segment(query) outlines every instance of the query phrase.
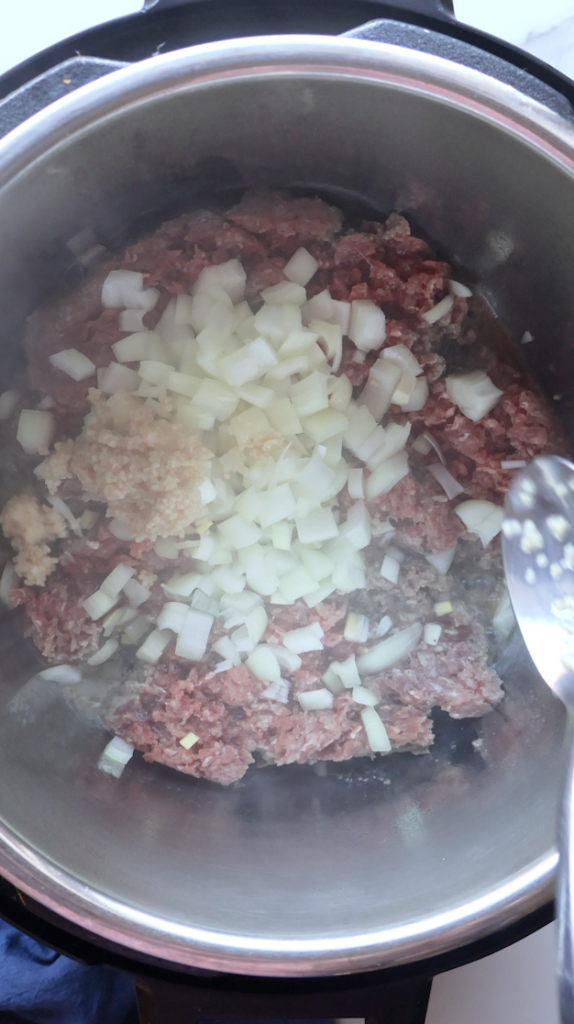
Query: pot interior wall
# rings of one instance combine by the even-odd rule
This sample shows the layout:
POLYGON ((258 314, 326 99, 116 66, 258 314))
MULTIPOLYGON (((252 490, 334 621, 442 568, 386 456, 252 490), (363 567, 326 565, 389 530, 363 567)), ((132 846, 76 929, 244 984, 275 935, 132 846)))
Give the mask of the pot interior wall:
MULTIPOLYGON (((264 940, 348 936, 415 923, 483 897, 547 855, 552 848, 563 719, 561 708, 537 677, 517 639, 500 666, 508 685, 508 701, 483 723, 488 768, 471 743, 477 735, 468 724, 445 734, 437 755, 418 758, 406 755, 330 768, 322 778, 309 768, 251 770, 243 781, 225 790, 134 759, 119 781, 100 774, 95 766, 107 738, 69 708, 60 687, 36 682, 20 687, 34 672, 34 655, 6 618, 1 621, 0 816, 26 843, 93 889, 167 921, 264 940)), ((558 407, 567 428, 573 386, 571 333, 574 315, 574 184, 568 172, 514 135, 451 104, 368 79, 276 73, 187 88, 136 105, 70 137, 3 188, 0 198, 0 231, 4 253, 0 275, 3 387, 22 356, 19 348, 23 316, 50 292, 69 285, 73 267, 64 241, 87 225, 108 246, 180 209, 220 202, 223 195, 262 184, 325 190, 351 207, 358 199, 382 216, 397 208, 448 257, 464 268, 480 285, 516 338, 529 329, 536 339, 527 349, 530 365, 548 393, 564 395, 558 407)))

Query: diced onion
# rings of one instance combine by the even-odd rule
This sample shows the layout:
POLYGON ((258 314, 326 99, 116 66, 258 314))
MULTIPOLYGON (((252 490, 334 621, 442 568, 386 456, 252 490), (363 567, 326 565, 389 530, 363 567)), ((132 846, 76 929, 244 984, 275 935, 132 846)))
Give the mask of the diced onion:
POLYGON ((224 659, 215 666, 214 670, 214 674, 225 672, 229 670, 234 667, 234 663, 229 659, 224 659))
POLYGON ((350 321, 348 335, 358 349, 364 352, 379 349, 386 338, 386 320, 384 312, 370 300, 354 300, 351 305, 350 321))
POLYGON ((18 585, 18 577, 11 560, 9 560, 4 566, 0 580, 0 601, 5 605, 9 605, 9 596, 12 589, 18 585))
POLYGON ((412 446, 413 449, 423 456, 428 454, 431 450, 432 446, 428 436, 424 433, 422 433, 413 441, 412 446))
POLYGON ((100 590, 98 590, 86 600, 82 601, 82 605, 92 620, 96 621, 113 608, 118 603, 119 597, 117 596, 112 597, 100 590))
POLYGON ((505 640, 511 635, 516 625, 516 620, 506 585, 495 610, 492 622, 494 631, 499 640, 505 640))
POLYGON ((67 504, 57 495, 50 495, 47 499, 52 506, 58 511, 71 526, 73 532, 80 537, 82 536, 82 530, 80 522, 76 518, 67 504))
POLYGON ((132 757, 134 752, 134 748, 120 737, 115 736, 107 745, 102 753, 98 762, 99 769, 118 778, 120 777, 126 765, 132 757))
POLYGON ((422 634, 422 625, 417 622, 405 629, 388 637, 372 647, 364 654, 360 656, 357 662, 359 673, 369 675, 383 670, 392 667, 409 654, 417 646, 422 634))
POLYGON ((81 670, 71 665, 62 664, 42 671, 38 674, 40 679, 56 682, 62 684, 72 684, 81 682, 82 678, 81 670))
POLYGON ((267 628, 268 622, 268 616, 263 606, 258 606, 245 617, 245 626, 253 646, 259 644, 267 628))
POLYGON ((367 706, 375 706, 380 700, 369 690, 361 685, 353 688, 351 695, 354 702, 367 706))
POLYGON ((190 661, 199 661, 206 652, 208 638, 214 621, 213 616, 192 608, 188 611, 177 640, 175 652, 177 656, 190 661))
POLYGON ((305 569, 301 568, 293 571, 282 577, 280 589, 283 597, 286 603, 291 604, 300 598, 312 593, 317 589, 317 582, 305 569))
POLYGON ((386 635, 392 627, 393 623, 391 618, 387 614, 380 619, 380 620, 374 635, 378 637, 382 637, 386 635))
POLYGON ((470 288, 463 284, 457 281, 451 280, 450 279, 449 283, 449 289, 453 295, 459 297, 468 298, 472 297, 472 292, 470 288))
POLYGON ((0 394, 0 422, 11 417, 17 406, 20 399, 20 393, 15 390, 9 390, 0 394))
POLYGON ((101 585, 101 590, 110 597, 115 597, 122 591, 127 583, 135 573, 135 569, 120 562, 109 574, 104 580, 101 585))
POLYGON ((301 308, 303 323, 307 325, 314 319, 329 321, 333 316, 335 312, 335 303, 326 289, 305 302, 301 308))
POLYGON ((354 642, 363 643, 367 641, 369 634, 369 620, 367 616, 353 612, 349 612, 346 621, 344 632, 344 638, 349 641, 354 642))
POLYGON ((260 293, 261 297, 266 304, 272 306, 294 305, 301 307, 306 301, 307 297, 304 287, 296 283, 286 281, 265 289, 260 293))
POLYGON ((327 393, 327 377, 318 371, 314 371, 310 375, 291 385, 291 400, 296 411, 299 416, 307 416, 328 408, 329 404, 327 393))
POLYGON ((428 470, 441 486, 450 500, 465 492, 464 489, 460 484, 450 473, 442 463, 437 463, 428 466, 428 470))
POLYGON ((271 682, 271 684, 262 692, 261 696, 278 701, 284 704, 288 704, 289 694, 289 685, 287 681, 280 678, 271 682))
POLYGON ((359 403, 367 408, 376 421, 380 421, 390 407, 392 398, 403 373, 400 365, 387 359, 383 355, 373 365, 370 370, 368 379, 358 399, 359 403))
POLYGON ((109 273, 103 283, 101 300, 104 307, 111 308, 119 308, 123 307, 138 308, 139 299, 143 292, 143 273, 124 270, 114 270, 109 273))
POLYGON ((339 529, 340 535, 345 537, 356 550, 361 550, 369 545, 371 538, 371 522, 369 514, 363 501, 358 501, 349 508, 346 521, 339 529))
POLYGON ((380 717, 374 707, 366 707, 361 712, 361 716, 367 735, 367 739, 370 747, 373 752, 387 753, 392 749, 390 741, 384 725, 380 717))
POLYGON ((339 695, 345 691, 345 686, 341 679, 333 670, 332 666, 329 667, 321 678, 327 688, 335 695, 339 695))
POLYGON ((116 518, 112 518, 108 523, 108 527, 111 533, 118 539, 122 541, 132 541, 135 539, 133 533, 126 523, 116 518))
POLYGON ((319 623, 313 623, 308 626, 286 632, 282 641, 285 648, 293 653, 298 654, 323 650, 323 645, 321 641, 324 632, 319 623))
MULTIPOLYGON (((178 546, 174 540, 170 538, 160 537, 155 542, 153 546, 154 552, 160 557, 169 560, 174 560, 178 558, 179 552, 178 546)), ((193 557, 197 557, 196 552, 193 557)))
POLYGON ((138 607, 147 601, 151 595, 151 591, 135 579, 131 578, 125 584, 123 588, 123 592, 127 598, 132 607, 138 607))
POLYGON ((478 534, 485 548, 492 539, 501 531, 505 511, 491 502, 477 499, 460 503, 455 510, 469 531, 478 534))
POLYGON ((140 378, 137 372, 122 364, 114 362, 102 370, 98 370, 98 388, 105 394, 111 395, 121 391, 133 392, 138 389, 140 382, 140 378))
POLYGON ((240 550, 251 545, 256 543, 261 537, 261 530, 255 523, 247 523, 240 515, 236 515, 218 524, 218 529, 225 541, 235 550, 240 550))
POLYGON ((396 585, 398 582, 400 570, 400 564, 397 559, 388 554, 385 553, 381 567, 380 575, 389 582, 396 585))
POLYGON ((447 391, 450 398, 460 408, 464 415, 475 422, 479 420, 492 410, 504 392, 497 388, 484 371, 476 370, 470 373, 461 375, 452 375, 446 378, 447 391))
POLYGON ((125 627, 124 633, 122 639, 123 643, 125 638, 132 643, 137 643, 150 627, 150 623, 146 615, 142 614, 139 615, 125 627))
POLYGON ((94 374, 96 366, 87 356, 72 347, 71 349, 62 350, 49 356, 49 360, 52 365, 66 374, 74 380, 78 382, 88 378, 94 374))
POLYGON ((318 269, 319 265, 317 261, 305 248, 301 247, 294 254, 282 270, 286 278, 290 281, 301 286, 307 285, 318 269))
POLYGON ((437 616, 442 617, 451 614, 453 609, 452 602, 448 600, 440 602, 434 604, 433 608, 434 612, 437 616))
POLYGON ((401 344, 384 348, 383 358, 390 360, 398 365, 402 371, 407 371, 412 375, 416 377, 423 373, 423 369, 418 361, 411 351, 405 346, 401 344))
POLYGON ((361 681, 357 666, 355 655, 350 655, 345 661, 341 662, 336 661, 331 663, 330 668, 335 675, 340 679, 344 687, 348 689, 361 685, 361 681))
POLYGON ((297 698, 301 706, 302 710, 306 711, 317 710, 326 710, 332 708, 334 701, 333 694, 326 688, 322 688, 316 690, 303 692, 298 694, 297 698))
POLYGON ((330 316, 324 318, 339 326, 344 336, 348 336, 351 311, 351 303, 345 301, 333 300, 333 311, 330 316))
POLYGON ((427 381, 425 377, 419 377, 416 381, 415 386, 410 397, 407 402, 403 403, 401 407, 404 412, 408 412, 419 411, 423 408, 427 401, 430 393, 427 381))
POLYGON ((392 396, 391 403, 403 407, 408 404, 416 386, 416 379, 414 375, 407 370, 403 370, 398 384, 392 396))
MULTIPOLYGON (((138 332, 145 332, 147 329, 143 321, 143 317, 147 314, 147 310, 143 309, 125 309, 120 312, 118 324, 120 331, 133 333, 138 332)), ((136 358, 147 358, 145 356, 136 358)))
POLYGON ((422 314, 423 319, 429 324, 431 325, 435 323, 444 316, 448 314, 454 305, 454 298, 452 294, 449 294, 436 304, 433 308, 422 314))
POLYGON ((218 295, 222 290, 234 304, 241 301, 245 292, 246 273, 239 260, 235 258, 221 264, 206 268, 201 272, 194 286, 194 294, 218 295))
POLYGON ((369 500, 383 494, 387 493, 402 479, 407 475, 409 471, 407 454, 404 450, 389 459, 382 462, 374 470, 368 478, 366 482, 366 495, 369 500))
POLYGON ((119 642, 115 639, 108 639, 96 653, 91 658, 87 659, 87 664, 94 666, 100 665, 109 660, 118 649, 119 647, 119 642))
POLYGON ((440 638, 442 631, 442 626, 437 623, 428 623, 424 625, 423 636, 423 642, 431 646, 436 646, 440 638))
POLYGON ((247 659, 246 664, 249 670, 258 678, 263 681, 272 682, 281 680, 281 673, 278 661, 272 650, 268 647, 258 647, 247 659))
POLYGON ((349 471, 347 487, 348 487, 348 492, 350 497, 356 499, 364 499, 363 468, 351 468, 349 471))
POLYGON ((456 550, 456 546, 426 555, 425 558, 429 564, 435 568, 440 574, 445 575, 447 574, 452 564, 456 550))
POLYGON ((39 454, 46 455, 55 433, 56 423, 53 415, 50 411, 31 410, 23 409, 20 413, 17 430, 17 440, 28 455, 39 454))
POLYGON ((168 629, 179 635, 182 630, 189 611, 188 605, 182 602, 177 602, 169 601, 164 604, 157 618, 157 625, 160 630, 168 629))

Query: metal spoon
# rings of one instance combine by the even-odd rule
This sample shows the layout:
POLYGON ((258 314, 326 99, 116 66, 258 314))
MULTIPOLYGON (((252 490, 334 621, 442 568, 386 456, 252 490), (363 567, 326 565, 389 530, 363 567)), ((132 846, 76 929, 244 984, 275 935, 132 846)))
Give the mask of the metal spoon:
POLYGON ((574 1024, 574 672, 574 464, 555 456, 545 456, 534 460, 514 478, 506 499, 502 546, 508 589, 516 617, 526 645, 543 679, 563 702, 568 710, 568 763, 566 767, 558 830, 559 861, 556 897, 558 924, 558 968, 561 1024, 574 1024))

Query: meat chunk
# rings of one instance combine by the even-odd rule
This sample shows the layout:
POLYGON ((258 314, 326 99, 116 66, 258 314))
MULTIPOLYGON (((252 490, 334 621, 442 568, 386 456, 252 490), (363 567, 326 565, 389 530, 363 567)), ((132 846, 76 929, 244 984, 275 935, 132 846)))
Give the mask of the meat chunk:
POLYGON ((26 587, 13 590, 10 595, 11 607, 24 606, 27 631, 42 654, 50 661, 59 662, 79 661, 88 658, 97 650, 102 630, 101 622, 93 622, 82 607, 81 600, 89 595, 80 591, 69 579, 54 579, 42 590, 26 587))

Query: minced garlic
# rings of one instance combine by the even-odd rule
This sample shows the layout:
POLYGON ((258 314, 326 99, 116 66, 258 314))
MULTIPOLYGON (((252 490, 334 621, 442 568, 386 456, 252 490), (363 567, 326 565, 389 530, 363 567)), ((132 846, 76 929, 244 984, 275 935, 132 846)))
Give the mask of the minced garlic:
POLYGON ((17 553, 14 559, 14 568, 26 585, 43 586, 59 560, 50 555, 49 543, 67 536, 68 532, 67 525, 61 513, 49 506, 41 505, 33 495, 21 494, 10 499, 4 507, 0 516, 0 524, 5 536, 10 540, 17 553))

